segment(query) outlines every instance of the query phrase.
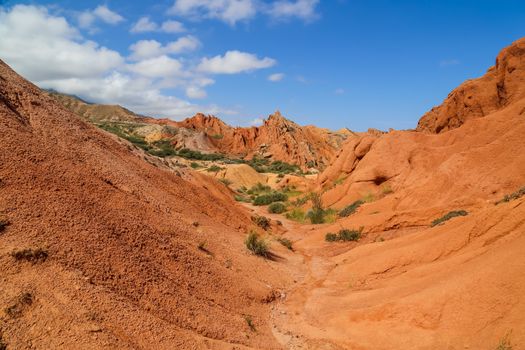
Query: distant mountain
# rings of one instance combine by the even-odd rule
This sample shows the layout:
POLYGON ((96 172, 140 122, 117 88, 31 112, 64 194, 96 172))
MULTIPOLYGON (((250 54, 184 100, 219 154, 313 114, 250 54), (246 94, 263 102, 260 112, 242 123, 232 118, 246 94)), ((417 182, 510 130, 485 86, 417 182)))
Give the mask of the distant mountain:
POLYGON ((231 127, 215 116, 199 114, 179 122, 168 119, 159 119, 138 115, 118 105, 108 105, 90 104, 70 95, 49 91, 49 95, 56 99, 67 108, 76 114, 89 121, 98 125, 112 123, 134 123, 132 134, 144 138, 147 143, 163 141, 170 142, 175 148, 186 148, 198 151, 212 153, 221 153, 234 157, 250 159, 255 157, 264 158, 274 161, 281 161, 297 165, 303 169, 324 169, 329 163, 343 142, 350 136, 356 135, 349 130, 345 129, 334 131, 313 126, 301 126, 287 119, 277 112, 271 115, 258 127, 231 127))

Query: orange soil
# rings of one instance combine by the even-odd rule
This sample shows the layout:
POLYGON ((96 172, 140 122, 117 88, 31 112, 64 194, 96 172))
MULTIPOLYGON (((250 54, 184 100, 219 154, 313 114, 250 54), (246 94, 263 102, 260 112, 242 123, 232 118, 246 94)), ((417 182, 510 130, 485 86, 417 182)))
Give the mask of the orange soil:
MULTIPOLYGON (((514 350, 524 348, 525 336, 525 197, 495 206, 495 201, 525 184, 525 96, 519 98, 520 84, 504 83, 507 100, 482 116, 465 113, 459 124, 454 121, 461 108, 449 110, 451 121, 437 124, 448 126, 419 131, 368 132, 351 138, 342 147, 333 163, 316 181, 325 203, 338 209, 364 196, 373 201, 362 206, 355 214, 331 224, 307 225, 291 222, 262 208, 236 204, 222 184, 190 170, 170 171, 164 162, 133 149, 130 145, 79 120, 0 63, 0 130, 1 134, 0 211, 11 223, 0 235, 1 290, 0 334, 10 348, 24 348, 265 349, 494 349, 507 333, 514 350), (271 249, 275 259, 266 261, 246 253, 242 240, 251 225, 249 217, 253 212, 282 222, 282 226, 272 225, 271 249), (9 254, 15 250, 43 247, 49 251, 49 259, 37 264, 17 261, 9 254), (325 233, 364 226, 364 237, 358 242, 324 242, 325 233), (469 215, 450 220, 432 228, 429 222, 451 210, 467 209, 469 215), (273 240, 282 234, 294 242, 294 253, 273 240), (33 303, 21 303, 19 296, 27 291, 33 295, 33 303), (11 304, 20 308, 15 317, 6 312, 11 304), (251 316, 256 330, 251 330, 245 316, 251 316)), ((497 66, 514 67, 509 74, 525 71, 523 39, 499 56, 497 66)), ((481 78, 479 88, 492 84, 492 80, 481 78)))

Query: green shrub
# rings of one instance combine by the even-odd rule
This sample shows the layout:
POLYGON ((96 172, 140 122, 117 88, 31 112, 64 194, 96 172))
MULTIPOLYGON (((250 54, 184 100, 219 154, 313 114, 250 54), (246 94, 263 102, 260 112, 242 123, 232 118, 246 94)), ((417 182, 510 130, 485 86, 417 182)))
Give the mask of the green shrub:
POLYGON ((344 241, 357 241, 359 240, 361 236, 361 232, 356 230, 343 229, 339 231, 339 240, 344 241))
POLYGON ((504 198, 497 202, 496 201, 496 205, 518 199, 523 196, 525 195, 525 187, 523 187, 517 191, 512 193, 508 195, 505 195, 504 198))
POLYGON ((245 241, 245 244, 248 250, 250 250, 253 254, 267 258, 269 257, 269 248, 267 242, 261 238, 259 236, 255 231, 250 231, 245 241))
POLYGON ((10 225, 10 222, 8 220, 4 219, 0 219, 0 232, 4 231, 6 227, 10 225))
POLYGON ((334 233, 327 233, 325 236, 325 240, 328 242, 334 242, 338 240, 338 235, 334 233))
POLYGON ((193 162, 192 161, 190 165, 193 169, 197 169, 202 167, 199 163, 193 162))
POLYGON ((275 202, 282 202, 287 200, 288 198, 286 194, 278 192, 272 192, 272 193, 260 195, 255 198, 253 202, 254 205, 259 206, 264 205, 268 205, 275 202))
POLYGON ((224 169, 224 168, 221 167, 216 165, 213 165, 206 169, 207 172, 214 172, 216 173, 224 169))
POLYGON ((34 250, 32 249, 26 249, 12 252, 11 255, 15 260, 21 261, 23 260, 31 262, 34 264, 38 263, 43 262, 48 258, 48 252, 45 250, 39 248, 34 250))
POLYGON ((228 179, 224 178, 222 178, 218 180, 226 186, 230 186, 232 183, 232 181, 228 179))
POLYGON ((340 211, 339 214, 340 217, 347 217, 355 213, 358 208, 365 203, 363 200, 357 200, 340 211))
POLYGON ((265 230, 268 230, 270 227, 270 219, 266 217, 257 215, 251 217, 252 222, 253 222, 258 226, 265 230))
POLYGON ((219 140, 219 139, 223 139, 224 136, 221 134, 215 134, 211 136, 213 137, 212 138, 219 140))
POLYGON ((301 222, 301 223, 305 221, 305 215, 304 211, 300 208, 295 208, 285 214, 286 218, 287 218, 294 221, 301 222))
POLYGON ((325 235, 325 239, 327 242, 346 241, 357 241, 361 238, 362 234, 363 227, 362 227, 358 230, 341 229, 337 234, 333 233, 328 233, 325 235))
POLYGON ((325 212, 322 205, 322 199, 320 194, 316 193, 312 193, 310 196, 310 199, 312 203, 312 209, 308 212, 307 216, 312 224, 320 224, 324 223, 324 220, 325 212))
POLYGON ((451 219, 455 217, 464 216, 468 215, 468 212, 464 210, 461 210, 457 211, 452 211, 441 217, 432 221, 431 226, 432 227, 442 224, 442 223, 451 219))
POLYGON ((253 322, 252 317, 248 315, 244 315, 244 318, 247 324, 251 331, 255 332, 256 330, 256 328, 253 322))
POLYGON ((363 198, 363 201, 367 203, 369 203, 375 201, 375 196, 372 192, 368 192, 363 198))
POLYGON ((19 317, 27 307, 33 304, 34 300, 34 298, 32 294, 28 292, 23 292, 25 293, 20 294, 12 305, 8 306, 5 310, 5 313, 9 316, 13 318, 19 317))
POLYGON ((271 204, 270 204, 268 208, 268 212, 271 213, 281 214, 282 213, 286 211, 286 207, 284 203, 280 202, 275 202, 271 204))
POLYGON ((393 191, 390 185, 388 184, 386 184, 381 187, 382 194, 383 193, 385 195, 393 193, 393 191))
POLYGON ((280 238, 277 239, 278 242, 290 250, 293 251, 293 245, 292 243, 289 239, 280 237, 280 238))
POLYGON ((215 161, 225 159, 225 157, 223 154, 215 153, 201 153, 200 151, 192 150, 185 148, 183 148, 177 152, 177 155, 184 158, 189 159, 196 160, 215 161))
POLYGON ((510 332, 509 332, 502 338, 500 340, 495 350, 512 350, 513 348, 513 347, 510 340, 510 332))
POLYGON ((251 200, 250 199, 240 195, 235 195, 234 199, 239 202, 251 203, 251 200))
POLYGON ((271 192, 271 187, 267 185, 264 185, 260 183, 256 183, 258 184, 252 186, 249 190, 246 191, 247 194, 260 194, 262 193, 271 192))

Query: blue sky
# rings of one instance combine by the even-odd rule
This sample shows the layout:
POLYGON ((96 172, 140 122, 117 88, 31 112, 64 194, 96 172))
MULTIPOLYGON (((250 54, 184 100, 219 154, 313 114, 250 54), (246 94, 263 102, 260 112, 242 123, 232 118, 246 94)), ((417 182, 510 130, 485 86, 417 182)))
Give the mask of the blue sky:
POLYGON ((78 95, 92 102, 120 104, 142 114, 182 119, 198 111, 213 113, 234 125, 256 124, 276 109, 300 124, 313 124, 334 129, 345 127, 355 130, 365 130, 369 127, 402 129, 415 127, 419 117, 433 106, 440 104, 449 92, 465 80, 480 76, 492 65, 498 52, 513 41, 525 35, 525 2, 516 0, 433 0, 265 0, 166 0, 153 2, 109 1, 0 1, 0 57, 22 74, 40 86, 78 95))

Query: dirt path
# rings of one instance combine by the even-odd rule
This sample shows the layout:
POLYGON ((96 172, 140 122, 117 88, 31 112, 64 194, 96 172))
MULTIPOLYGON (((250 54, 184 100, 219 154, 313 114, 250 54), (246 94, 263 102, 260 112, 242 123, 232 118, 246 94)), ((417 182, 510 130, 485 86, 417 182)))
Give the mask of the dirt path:
POLYGON ((280 236, 290 239, 294 244, 294 251, 292 256, 287 256, 286 263, 287 269, 294 278, 295 283, 288 289, 283 291, 282 299, 271 307, 271 327, 273 334, 279 343, 286 349, 344 349, 329 340, 325 329, 306 317, 305 305, 316 289, 322 286, 327 275, 336 265, 328 256, 318 255, 298 243, 307 236, 310 232, 321 229, 327 225, 319 225, 313 226, 292 221, 279 214, 271 214, 267 212, 267 207, 255 206, 243 202, 243 206, 253 214, 261 215, 282 223, 280 236))

